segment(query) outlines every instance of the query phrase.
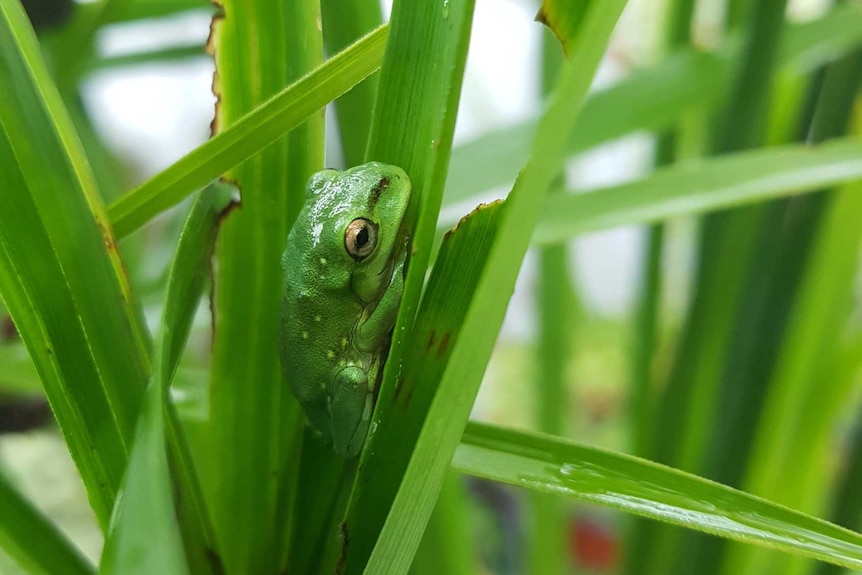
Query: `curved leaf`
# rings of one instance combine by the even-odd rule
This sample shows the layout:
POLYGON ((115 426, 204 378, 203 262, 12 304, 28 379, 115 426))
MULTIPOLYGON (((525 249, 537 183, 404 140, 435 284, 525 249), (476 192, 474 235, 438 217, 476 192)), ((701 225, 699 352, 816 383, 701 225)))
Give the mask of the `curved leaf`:
MULTIPOLYGON (((218 224, 224 209, 236 198, 233 186, 219 182, 203 190, 193 207, 182 232, 170 273, 162 321, 157 344, 152 378, 138 426, 135 442, 114 512, 101 562, 100 573, 121 575, 150 574, 181 575, 190 573, 174 509, 173 488, 165 436, 179 432, 165 416, 165 409, 169 408, 167 391, 178 365, 207 276, 218 224)), ((174 454, 175 464, 180 466, 181 500, 180 510, 196 515, 188 519, 199 521, 197 527, 206 531, 207 525, 201 526, 203 510, 193 508, 203 504, 196 485, 190 485, 190 455, 174 454)), ((193 573, 212 573, 213 566, 207 552, 199 547, 191 547, 197 566, 193 573)), ((212 541, 204 543, 210 555, 214 550, 212 541)), ((173 437, 172 445, 180 444, 180 438, 173 437)), ((187 521, 182 526, 189 529, 187 521)), ((187 538, 194 534, 185 532, 187 538)))
POLYGON ((4 209, 0 209, 0 292, 40 375, 48 397, 88 491, 92 506, 103 527, 107 522, 123 472, 149 370, 149 336, 127 278, 93 176, 70 119, 42 61, 37 40, 17 0, 0 0, 0 169, 4 209))
POLYGON ((453 459, 453 467, 461 472, 535 490, 556 494, 728 538, 769 547, 856 569, 862 568, 862 535, 711 481, 638 458, 579 445, 558 437, 520 432, 471 422, 453 459))

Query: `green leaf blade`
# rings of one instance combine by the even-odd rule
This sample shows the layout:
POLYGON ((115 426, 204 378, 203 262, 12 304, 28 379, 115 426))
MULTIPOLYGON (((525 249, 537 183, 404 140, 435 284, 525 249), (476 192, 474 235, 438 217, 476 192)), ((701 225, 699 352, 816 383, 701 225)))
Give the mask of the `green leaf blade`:
MULTIPOLYGON (((583 25, 584 33, 575 40, 572 60, 562 73, 549 110, 540 124, 531 159, 507 200, 496 235, 460 325, 460 332, 455 342, 447 342, 444 348, 452 349, 438 382, 429 377, 429 385, 438 384, 433 400, 422 418, 423 424, 390 512, 366 569, 366 573, 375 573, 385 569, 401 572, 407 569, 428 517, 474 400, 497 335, 542 202, 549 186, 561 167, 565 144, 616 22, 625 4, 625 0, 613 0, 591 5, 583 25)), ((411 345, 424 348, 428 342, 415 336, 411 345)))
POLYGON ((92 575, 95 569, 74 546, 51 522, 36 509, 0 474, 0 508, 3 512, 0 516, 0 547, 6 553, 31 575, 92 575))
POLYGON ((669 218, 711 212, 819 190, 832 185, 862 179, 862 139, 850 137, 815 146, 793 145, 757 150, 680 164, 657 172, 642 180, 591 192, 553 195, 545 205, 533 240, 539 244, 558 243, 578 234, 623 225, 658 222, 669 218))
POLYGON ((4 176, 4 209, 0 211, 0 292, 37 367, 49 399, 87 487, 90 500, 102 525, 106 524, 123 471, 149 369, 149 335, 127 277, 92 174, 71 121, 41 59, 38 44, 19 4, 13 0, 2 0, 0 10, 0 86, 0 171, 4 176))
POLYGON ((452 465, 461 472, 600 505, 731 539, 769 547, 856 569, 862 567, 862 535, 708 480, 667 467, 629 456, 581 446, 556 437, 514 431, 475 423, 470 423, 452 465))
MULTIPOLYGON (((277 352, 282 276, 280 261, 288 232, 304 201, 306 184, 311 174, 323 168, 323 105, 376 68, 375 54, 382 48, 387 32, 382 28, 359 42, 359 47, 320 66, 323 56, 318 2, 310 0, 285 3, 278 0, 235 0, 225 3, 226 17, 215 23, 214 42, 220 99, 215 123, 224 135, 250 129, 258 142, 262 133, 275 142, 225 174, 240 191, 242 202, 223 219, 216 244, 212 291, 213 341, 210 386, 210 420, 211 447, 208 490, 214 526, 226 575, 273 575, 284 570, 290 505, 295 485, 286 484, 296 462, 292 459, 302 420, 284 378, 292 376, 288 365, 283 373, 277 352), (287 85, 304 76, 297 84, 313 100, 301 114, 284 109, 281 117, 271 117, 276 126, 249 126, 247 113, 271 109, 283 94, 293 94, 287 85), (302 123, 283 138, 285 117, 302 123)), ((250 156, 247 148, 233 147, 250 156)))
MULTIPOLYGON (((344 573, 362 573, 377 541, 412 449, 412 441, 403 438, 415 436, 415 421, 392 414, 397 392, 397 367, 402 364, 419 301, 431 252, 452 143, 473 14, 474 0, 416 4, 401 0, 394 4, 391 20, 392 33, 382 68, 366 158, 398 165, 407 172, 413 187, 409 217, 413 229, 403 297, 373 417, 372 428, 380 430, 393 423, 394 433, 370 432, 360 460, 360 466, 344 521, 350 540, 344 562, 344 573)), ((404 549, 405 556, 412 557, 415 549, 404 549)), ((415 415, 421 418, 422 407, 419 403, 415 415)))
POLYGON ((109 213, 117 234, 122 237, 137 229, 159 213, 177 204, 185 197, 262 150, 320 110, 328 103, 351 88, 376 70, 380 64, 388 35, 388 27, 384 25, 361 39, 350 48, 335 56, 288 87, 260 102, 254 110, 246 110, 247 116, 240 118, 208 141, 162 172, 118 200, 109 207, 109 213))
POLYGON ((174 516, 173 496, 165 444, 165 429, 162 404, 162 386, 166 383, 157 374, 146 395, 137 434, 102 556, 99 573, 105 575, 147 575, 155 573, 174 575, 189 575, 179 529, 174 516))
MULTIPOLYGON (((365 155, 371 123, 373 107, 379 78, 372 75, 335 101, 335 105, 342 151, 344 156, 345 165, 349 167, 361 164, 365 155)), ((324 44, 329 54, 334 54, 348 47, 349 44, 380 26, 382 19, 380 2, 376 0, 355 0, 346 3, 339 0, 321 0, 324 44)))
POLYGON ((237 201, 234 187, 218 181, 204 190, 194 204, 183 229, 171 268, 151 381, 138 425, 137 435, 102 557, 100 573, 122 575, 162 573, 173 575, 216 573, 212 558, 217 555, 190 454, 177 449, 184 439, 177 436, 181 432, 172 419, 175 415, 169 402, 169 389, 187 340, 191 325, 209 270, 209 263, 221 217, 232 201, 237 201), (180 522, 175 519, 173 478, 179 476, 180 522), (172 466, 169 459, 168 446, 174 449, 172 466), (183 535, 186 539, 187 554, 183 547, 183 535))

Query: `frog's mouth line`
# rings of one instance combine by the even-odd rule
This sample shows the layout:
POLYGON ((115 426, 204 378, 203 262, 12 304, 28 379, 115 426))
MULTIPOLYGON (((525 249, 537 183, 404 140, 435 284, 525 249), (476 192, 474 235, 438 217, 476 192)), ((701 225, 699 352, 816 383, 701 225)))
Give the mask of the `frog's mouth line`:
POLYGON ((398 247, 394 252, 394 259, 398 259, 407 254, 410 241, 409 226, 403 221, 398 233, 396 243, 398 247))
POLYGON ((380 276, 390 273, 394 267, 394 262, 402 258, 408 252, 409 236, 409 227, 403 224, 398 231, 394 245, 395 246, 388 256, 384 258, 386 262, 375 275, 380 276))
MULTIPOLYGON (((391 284, 396 262, 407 254, 409 246, 409 227, 403 224, 398 230, 396 237, 396 241, 392 249, 388 254, 376 253, 373 257, 382 261, 384 264, 377 268, 373 265, 377 262, 369 262, 362 276, 366 279, 377 278, 387 286, 391 284)), ((350 280, 350 286, 352 291, 364 305, 373 299, 373 295, 363 294, 357 282, 357 275, 353 274, 350 280)), ((356 262, 357 268, 360 268, 363 262, 356 262)), ((403 271, 406 271, 406 262, 403 271)))

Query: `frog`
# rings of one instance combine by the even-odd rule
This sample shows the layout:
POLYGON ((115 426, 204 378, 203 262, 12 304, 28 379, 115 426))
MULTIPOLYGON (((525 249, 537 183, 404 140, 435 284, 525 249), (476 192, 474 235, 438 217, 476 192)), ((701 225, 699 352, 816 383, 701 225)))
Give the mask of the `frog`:
POLYGON ((356 457, 363 447, 371 420, 378 386, 404 289, 404 276, 410 238, 410 227, 407 214, 411 196, 411 183, 403 168, 378 162, 370 162, 343 171, 328 169, 315 173, 307 182, 305 203, 289 233, 282 259, 283 285, 279 324, 279 354, 284 378, 298 401, 315 436, 346 458, 356 457))

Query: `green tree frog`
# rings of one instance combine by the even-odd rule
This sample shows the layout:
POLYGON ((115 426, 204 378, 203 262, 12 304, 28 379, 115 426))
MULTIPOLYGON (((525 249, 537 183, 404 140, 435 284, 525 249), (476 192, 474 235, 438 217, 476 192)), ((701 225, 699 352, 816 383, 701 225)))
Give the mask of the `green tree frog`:
POLYGON ((368 430, 376 394, 376 388, 403 291, 404 269, 409 233, 406 215, 411 193, 411 184, 405 172, 398 167, 372 162, 344 171, 324 170, 311 177, 307 187, 306 202, 288 237, 282 261, 284 283, 279 335, 280 357, 285 377, 302 407, 313 432, 342 456, 352 457, 359 453, 368 430))

